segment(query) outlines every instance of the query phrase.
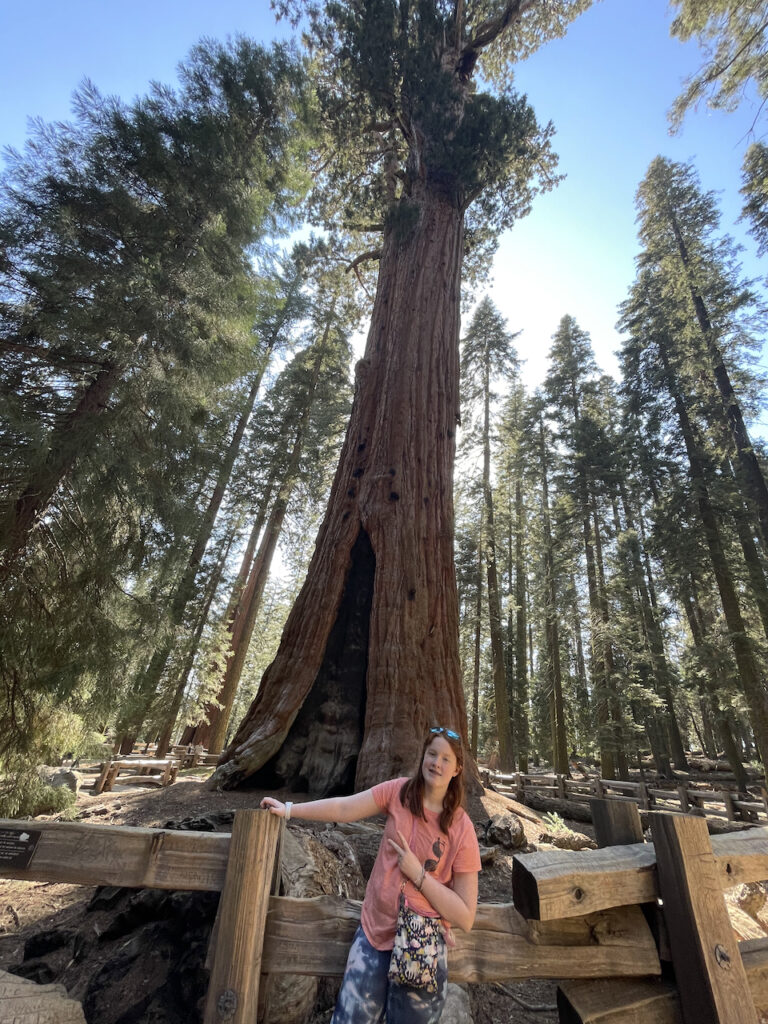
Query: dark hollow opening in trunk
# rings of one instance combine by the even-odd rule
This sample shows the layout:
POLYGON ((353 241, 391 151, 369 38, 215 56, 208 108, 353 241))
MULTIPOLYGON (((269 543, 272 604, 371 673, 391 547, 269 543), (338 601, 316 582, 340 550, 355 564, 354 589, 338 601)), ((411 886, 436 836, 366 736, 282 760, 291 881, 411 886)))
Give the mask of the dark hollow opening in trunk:
POLYGON ((329 635, 322 663, 314 682, 279 751, 250 778, 249 785, 271 788, 285 787, 298 792, 308 792, 313 798, 353 792, 358 754, 362 743, 365 717, 369 627, 375 572, 375 556, 367 533, 361 529, 351 551, 351 563, 337 616, 329 635))

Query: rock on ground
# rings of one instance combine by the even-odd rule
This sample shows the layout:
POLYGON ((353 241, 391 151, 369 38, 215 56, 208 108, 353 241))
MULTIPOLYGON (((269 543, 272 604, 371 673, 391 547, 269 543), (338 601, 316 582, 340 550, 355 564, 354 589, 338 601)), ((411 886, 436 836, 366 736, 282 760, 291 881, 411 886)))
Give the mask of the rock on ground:
POLYGON ((486 829, 486 842, 499 845, 507 849, 518 849, 526 845, 526 837, 522 822, 518 816, 511 812, 505 812, 494 815, 486 829))

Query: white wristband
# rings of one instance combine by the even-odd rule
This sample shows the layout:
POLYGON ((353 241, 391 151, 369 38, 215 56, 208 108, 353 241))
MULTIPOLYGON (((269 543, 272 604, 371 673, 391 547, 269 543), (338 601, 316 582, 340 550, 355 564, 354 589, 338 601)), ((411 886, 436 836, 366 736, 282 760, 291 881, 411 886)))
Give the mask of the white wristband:
POLYGON ((285 811, 284 818, 286 822, 290 820, 293 803, 290 800, 285 803, 285 811))

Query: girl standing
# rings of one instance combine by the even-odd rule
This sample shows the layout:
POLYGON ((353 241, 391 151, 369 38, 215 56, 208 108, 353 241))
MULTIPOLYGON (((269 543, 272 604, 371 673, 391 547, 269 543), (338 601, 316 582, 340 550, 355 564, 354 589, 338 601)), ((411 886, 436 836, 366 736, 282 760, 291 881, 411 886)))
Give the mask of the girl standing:
POLYGON ((424 917, 441 918, 448 934, 451 924, 469 932, 475 918, 480 864, 479 847, 473 826, 463 807, 463 748, 459 732, 442 726, 430 729, 423 745, 418 772, 412 777, 389 780, 361 793, 291 805, 266 796, 260 804, 276 815, 315 821, 355 821, 383 813, 387 815, 383 839, 367 886, 359 925, 352 943, 341 988, 331 1024, 376 1024, 386 1014, 387 1024, 437 1024, 446 999, 447 961, 445 937, 438 935, 437 991, 390 982, 388 976, 401 892, 409 908, 424 917))

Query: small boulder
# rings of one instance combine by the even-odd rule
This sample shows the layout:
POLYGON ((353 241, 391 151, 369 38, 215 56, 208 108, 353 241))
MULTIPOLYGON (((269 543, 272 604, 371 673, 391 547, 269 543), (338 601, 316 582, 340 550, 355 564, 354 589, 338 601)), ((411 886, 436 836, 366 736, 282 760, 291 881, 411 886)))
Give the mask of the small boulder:
POLYGON ((440 1020, 440 1024, 472 1024, 473 1020, 471 1013, 469 996, 465 988, 455 983, 448 983, 446 1002, 440 1020))
POLYGON ((527 841, 521 819, 516 815, 510 812, 504 812, 492 817, 486 831, 486 841, 503 847, 507 849, 519 849, 525 846, 527 841))
POLYGON ((64 786, 70 789, 73 793, 77 794, 82 784, 83 774, 70 768, 60 767, 52 767, 43 765, 38 767, 38 773, 41 779, 45 784, 55 788, 64 786))

